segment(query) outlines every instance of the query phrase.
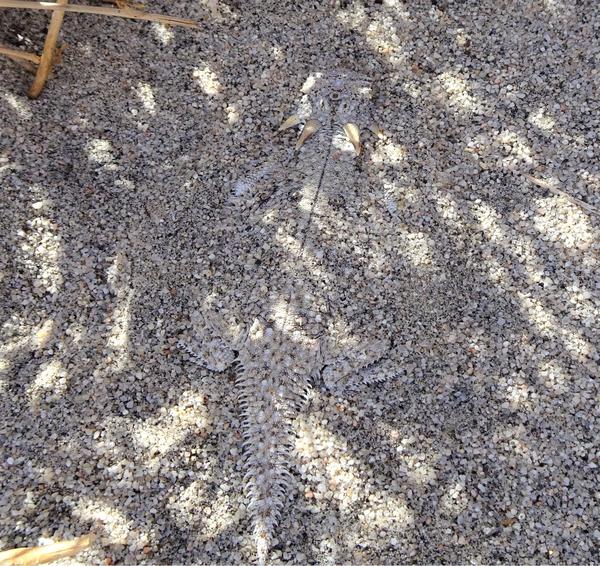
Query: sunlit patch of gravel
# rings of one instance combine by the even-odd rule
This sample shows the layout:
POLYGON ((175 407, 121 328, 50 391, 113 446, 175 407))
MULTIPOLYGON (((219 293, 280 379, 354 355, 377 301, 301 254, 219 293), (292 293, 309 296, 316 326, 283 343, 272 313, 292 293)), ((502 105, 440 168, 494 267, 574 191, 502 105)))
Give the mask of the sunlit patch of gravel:
MULTIPOLYGON (((40 100, 31 102, 24 95, 32 77, 12 62, 0 60, 0 548, 34 545, 95 531, 99 541, 80 557, 81 563, 231 563, 254 559, 243 481, 241 435, 232 374, 212 375, 187 363, 175 346, 180 335, 190 332, 190 305, 206 295, 211 276, 208 258, 223 237, 215 220, 236 179, 293 140, 274 136, 309 72, 340 66, 377 78, 376 118, 385 135, 381 141, 369 137, 362 163, 389 213, 388 234, 397 239, 388 261, 422 274, 422 292, 398 300, 397 313, 422 312, 422 320, 398 321, 395 356, 404 371, 396 381, 338 398, 318 389, 297 428, 293 484, 270 559, 276 562, 360 563, 445 562, 591 563, 598 560, 600 543, 599 439, 599 217, 526 180, 530 174, 599 209, 600 204, 598 68, 600 15, 593 2, 409 2, 219 2, 220 18, 214 19, 204 3, 152 2, 151 9, 201 20, 200 30, 166 29, 156 25, 67 14, 63 35, 69 46, 40 100)), ((0 10, 0 43, 41 47, 46 15, 0 10)))

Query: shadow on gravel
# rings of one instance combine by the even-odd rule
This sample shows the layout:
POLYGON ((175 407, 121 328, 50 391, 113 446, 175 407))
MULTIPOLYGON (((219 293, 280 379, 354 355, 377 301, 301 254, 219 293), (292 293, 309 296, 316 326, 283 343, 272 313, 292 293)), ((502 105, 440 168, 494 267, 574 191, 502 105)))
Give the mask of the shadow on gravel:
MULTIPOLYGON (((0 122, 11 125, 0 138, 2 342, 0 346, 1 546, 36 545, 41 537, 68 538, 92 529, 101 534, 98 558, 116 562, 234 562, 253 558, 243 494, 239 419, 232 375, 207 375, 185 363, 174 345, 217 278, 211 253, 221 257, 234 234, 222 235, 216 222, 235 176, 265 161, 291 139, 272 139, 275 128, 290 109, 306 76, 329 55, 331 64, 380 74, 378 118, 388 137, 374 145, 368 140, 363 165, 389 219, 382 251, 397 285, 396 303, 385 307, 396 314, 396 356, 405 370, 398 380, 339 399, 317 392, 299 430, 296 492, 291 492, 274 552, 304 552, 307 562, 586 561, 593 557, 595 475, 591 465, 596 427, 593 401, 597 396, 597 218, 524 181, 523 174, 559 181, 565 191, 597 206, 597 155, 589 153, 595 101, 588 97, 597 42, 592 42, 587 6, 558 9, 538 3, 514 6, 438 3, 345 3, 338 9, 260 2, 222 3, 223 22, 210 22, 194 33, 74 17, 65 30, 70 47, 41 101, 25 99, 23 70, 1 62, 0 122), (308 431, 332 448, 331 462, 345 462, 338 470, 304 447, 308 431), (535 67, 521 54, 540 46, 535 67), (574 37, 596 48, 589 54, 574 37)), ((7 9, 0 14, 9 31, 23 22, 7 9)), ((185 6, 187 17, 202 17, 204 8, 185 6)))

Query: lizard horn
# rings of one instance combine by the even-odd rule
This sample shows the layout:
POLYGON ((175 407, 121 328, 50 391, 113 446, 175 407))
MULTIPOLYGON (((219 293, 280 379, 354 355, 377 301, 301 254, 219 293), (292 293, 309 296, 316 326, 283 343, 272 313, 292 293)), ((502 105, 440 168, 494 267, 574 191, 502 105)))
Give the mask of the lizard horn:
POLYGON ((300 123, 300 119, 297 114, 293 114, 284 121, 280 126, 278 130, 280 132, 293 127, 299 124, 300 123))
POLYGON ((320 124, 317 120, 313 119, 308 119, 297 141, 295 148, 297 150, 320 128, 320 124))
POLYGON ((384 132, 380 126, 376 124, 372 124, 369 128, 374 135, 379 139, 383 139, 385 137, 385 133, 384 132))
POLYGON ((354 148, 356 155, 360 155, 361 148, 360 137, 360 131, 357 125, 353 123, 348 122, 343 125, 344 131, 348 139, 352 144, 354 148))

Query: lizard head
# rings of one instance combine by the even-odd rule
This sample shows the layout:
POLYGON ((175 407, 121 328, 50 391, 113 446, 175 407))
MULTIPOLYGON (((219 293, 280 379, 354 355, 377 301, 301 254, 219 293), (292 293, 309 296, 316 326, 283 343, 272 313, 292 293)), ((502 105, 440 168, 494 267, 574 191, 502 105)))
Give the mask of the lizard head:
POLYGON ((334 128, 338 127, 342 128, 358 156, 361 150, 360 133, 361 127, 369 126, 375 132, 371 124, 371 114, 372 82, 369 78, 351 71, 337 71, 328 73, 324 72, 313 73, 309 76, 302 87, 303 94, 297 111, 280 125, 279 132, 302 124, 302 130, 296 145, 297 150, 322 126, 328 124, 334 128))

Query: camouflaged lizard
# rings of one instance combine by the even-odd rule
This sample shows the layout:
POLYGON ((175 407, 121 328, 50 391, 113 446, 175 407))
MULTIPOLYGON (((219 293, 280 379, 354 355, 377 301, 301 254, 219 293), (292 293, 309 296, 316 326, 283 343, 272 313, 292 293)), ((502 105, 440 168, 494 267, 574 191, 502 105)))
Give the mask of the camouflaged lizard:
POLYGON ((385 221, 381 206, 369 190, 369 183, 360 162, 363 152, 361 135, 372 122, 372 81, 347 70, 312 74, 304 85, 298 110, 281 125, 280 132, 301 128, 295 146, 284 159, 255 170, 236 183, 224 214, 223 231, 230 235, 218 259, 213 291, 193 317, 198 343, 181 345, 200 366, 219 373, 234 365, 237 373, 236 385, 243 424, 245 475, 259 563, 264 563, 285 501, 293 452, 292 421, 305 406, 311 384, 317 382, 336 395, 359 385, 386 380, 395 375, 397 366, 387 356, 391 348, 389 322, 381 294, 385 260, 377 252, 378 230, 385 221))

